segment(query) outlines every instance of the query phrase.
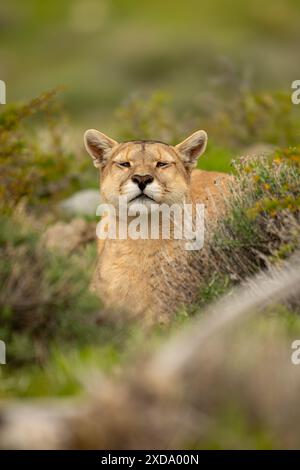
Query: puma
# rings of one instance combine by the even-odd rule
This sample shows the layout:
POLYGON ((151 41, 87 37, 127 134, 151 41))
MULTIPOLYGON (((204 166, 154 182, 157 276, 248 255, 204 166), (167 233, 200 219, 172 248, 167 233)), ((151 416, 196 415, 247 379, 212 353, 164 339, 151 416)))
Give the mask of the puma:
MULTIPOLYGON (((216 172, 208 172, 195 169, 198 157, 206 150, 207 134, 202 129, 196 132, 182 142, 175 146, 156 141, 132 141, 119 143, 100 132, 92 129, 85 132, 84 140, 86 148, 93 160, 95 167, 100 170, 100 192, 102 201, 117 208, 120 195, 127 201, 128 207, 138 202, 146 207, 164 204, 203 203, 205 207, 205 216, 210 224, 216 220, 222 212, 225 198, 232 176, 216 172)), ((199 274, 197 268, 201 262, 201 249, 196 253, 185 249, 184 240, 165 239, 161 236, 157 239, 110 239, 98 240, 98 259, 93 281, 93 289, 108 307, 125 310, 135 316, 141 316, 148 322, 167 322, 180 306, 194 302, 199 284, 199 274)))

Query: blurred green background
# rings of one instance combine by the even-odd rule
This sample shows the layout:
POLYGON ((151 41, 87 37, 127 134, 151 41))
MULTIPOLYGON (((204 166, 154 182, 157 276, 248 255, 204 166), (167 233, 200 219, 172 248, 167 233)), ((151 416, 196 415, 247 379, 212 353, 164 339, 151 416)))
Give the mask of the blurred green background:
MULTIPOLYGON (((9 0, 0 4, 0 78, 7 84, 7 104, 0 107, 0 337, 7 345, 8 364, 0 368, 0 398, 69 395, 85 391, 84 371, 95 370, 111 375, 120 373, 183 327, 193 315, 200 316, 208 305, 231 291, 241 281, 272 264, 279 264, 299 247, 300 106, 291 103, 291 83, 300 78, 300 0, 226 0, 151 0, 9 0), (123 314, 106 312, 88 290, 96 257, 95 229, 96 217, 87 213, 65 213, 60 203, 80 190, 95 188, 98 199, 98 176, 83 146, 83 132, 93 126, 117 139, 158 139, 175 144, 197 129, 204 128, 210 137, 207 151, 199 160, 200 169, 235 172, 238 187, 227 218, 222 222, 207 263, 199 266, 203 277, 196 304, 179 311, 166 329, 159 327, 149 334, 123 314), (62 93, 50 91, 62 85, 62 93), (262 158, 265 150, 270 157, 262 158)), ((265 343, 271 345, 274 351, 290 351, 291 340, 300 337, 299 304, 288 309, 280 305, 256 318, 254 329, 241 327, 243 342, 232 342, 234 358, 239 360, 233 368, 229 354, 227 370, 222 356, 212 349, 206 381, 220 384, 213 395, 210 386, 199 391, 199 402, 207 403, 216 424, 199 444, 202 448, 288 447, 299 441, 300 432, 295 413, 300 381, 281 379, 290 375, 285 361, 273 375, 276 354, 270 349, 270 361, 266 360, 265 343), (265 400, 270 391, 278 400, 265 400), (255 344, 258 352, 247 357, 255 344), (215 364, 216 375, 212 377, 210 367, 215 364), (263 379, 257 380, 257 363, 263 379)))
POLYGON ((99 127, 105 132, 117 132, 115 110, 133 96, 160 90, 169 96, 179 117, 195 108, 205 111, 219 99, 230 102, 240 91, 283 90, 289 93, 292 80, 299 78, 300 16, 300 2, 296 0, 275 0, 243 2, 236 0, 221 1, 171 0, 144 2, 133 0, 60 0, 44 1, 34 0, 11 0, 0 4, 0 78, 7 82, 7 102, 24 101, 58 85, 65 85, 64 99, 67 111, 71 113, 72 123, 82 130, 89 127, 99 127))

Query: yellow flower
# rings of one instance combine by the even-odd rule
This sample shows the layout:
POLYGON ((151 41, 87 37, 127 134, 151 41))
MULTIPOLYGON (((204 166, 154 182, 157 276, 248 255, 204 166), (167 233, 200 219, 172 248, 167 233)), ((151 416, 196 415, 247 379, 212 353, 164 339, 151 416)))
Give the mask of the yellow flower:
POLYGON ((281 158, 277 157, 275 158, 274 158, 273 162, 278 165, 281 164, 282 161, 281 158))
POLYGON ((264 187, 267 191, 268 190, 270 189, 270 185, 266 183, 265 185, 264 183, 264 187))

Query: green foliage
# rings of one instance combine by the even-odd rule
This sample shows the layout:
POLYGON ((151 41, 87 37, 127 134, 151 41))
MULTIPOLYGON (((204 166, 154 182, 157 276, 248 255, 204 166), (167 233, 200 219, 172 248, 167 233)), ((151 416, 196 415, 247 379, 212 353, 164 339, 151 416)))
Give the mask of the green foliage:
POLYGON ((225 404, 219 411, 217 421, 207 436, 204 442, 201 442, 201 449, 217 450, 232 449, 245 449, 266 450, 273 449, 276 447, 274 438, 270 432, 262 426, 254 426, 246 415, 246 413, 242 406, 238 406, 229 399, 229 403, 225 404))
POLYGON ((116 117, 119 124, 119 129, 118 133, 120 140, 124 140, 155 139, 174 144, 178 142, 178 126, 175 115, 170 108, 170 98, 166 93, 160 92, 156 92, 148 96, 144 96, 134 95, 116 110, 116 117))
POLYGON ((48 355, 49 342, 54 341, 60 344, 80 344, 95 340, 95 316, 100 307, 99 301, 89 293, 88 288, 90 271, 88 267, 91 260, 86 253, 81 257, 75 255, 71 258, 60 256, 46 250, 40 240, 39 234, 30 227, 30 221, 24 222, 24 214, 15 214, 11 217, 1 214, 1 227, 0 304, 0 337, 8 344, 9 365, 33 362, 44 362, 48 355))
POLYGON ((202 264, 199 268, 203 278, 200 288, 198 305, 208 302, 229 290, 236 283, 241 281, 273 263, 288 257, 299 247, 300 233, 300 215, 299 204, 300 190, 299 183, 300 179, 299 152, 298 148, 278 150, 270 157, 259 156, 242 158, 232 163, 236 177, 231 189, 231 193, 227 201, 227 211, 225 217, 220 220, 211 239, 207 243, 203 250, 202 264))
POLYGON ((83 344, 80 340, 76 346, 71 349, 70 344, 66 345, 52 343, 49 349, 49 354, 46 363, 42 366, 33 362, 25 367, 19 368, 12 373, 12 369, 4 368, 0 369, 0 397, 3 398, 13 396, 27 397, 56 396, 68 396, 78 394, 84 389, 84 378, 91 371, 97 369, 110 374, 114 368, 122 363, 127 358, 126 354, 122 354, 121 342, 117 345, 116 336, 105 342, 100 328, 98 331, 98 341, 93 340, 93 344, 83 344))
POLYGON ((232 173, 232 167, 231 163, 233 156, 233 152, 225 148, 215 145, 210 139, 209 141, 205 153, 199 158, 197 166, 200 169, 210 171, 218 171, 228 173, 232 173))
POLYGON ((232 282, 229 276, 225 274, 226 275, 215 274, 208 281, 201 289, 201 294, 199 295, 199 299, 196 306, 194 306, 194 310, 196 310, 200 307, 209 303, 217 299, 228 291, 228 289, 232 286, 232 282))
POLYGON ((88 163, 87 159, 78 160, 77 156, 65 150, 63 139, 63 116, 61 112, 53 102, 57 92, 56 90, 44 94, 23 105, 13 105, 6 107, 0 115, 0 163, 1 167, 0 182, 0 210, 8 211, 14 208, 24 197, 30 206, 36 206, 45 203, 53 203, 81 186, 80 175, 88 163), (33 135, 25 125, 29 118, 35 118, 43 128, 41 134, 33 135))
POLYGON ((261 143, 272 144, 281 147, 296 146, 299 140, 300 117, 298 107, 292 104, 290 94, 281 92, 247 92, 238 89, 236 95, 230 99, 219 98, 210 102, 210 97, 203 97, 201 102, 194 105, 189 109, 185 108, 184 112, 176 107, 174 101, 165 93, 161 92, 144 96, 134 95, 117 110, 117 133, 123 140, 144 139, 157 139, 173 144, 178 143, 193 131, 202 128, 208 132, 209 144, 206 154, 200 159, 199 167, 208 170, 230 171, 230 161, 235 153, 243 151, 246 146, 261 143), (214 143, 218 141, 218 146, 214 143))
POLYGON ((34 95, 38 89, 47 88, 58 82, 68 87, 65 99, 68 111, 82 128, 89 122, 90 127, 97 123, 108 131, 114 131, 113 111, 120 101, 134 91, 148 92, 157 89, 165 89, 175 97, 177 106, 184 110, 197 106, 204 107, 202 98, 205 93, 231 101, 241 87, 262 89, 267 85, 269 89, 284 88, 288 91, 292 79, 297 78, 297 66, 299 54, 299 2, 295 0, 280 0, 263 5, 257 0, 248 3, 232 0, 228 4, 222 0, 213 0, 205 2, 173 0, 170 8, 170 2, 139 2, 135 0, 96 1, 72 0, 47 2, 11 0, 2 5, 1 12, 0 47, 1 67, 9 82, 9 99, 13 100, 34 95))
POLYGON ((255 91, 240 91, 231 100, 221 100, 213 105, 206 118, 203 116, 203 125, 210 135, 226 146, 237 148, 243 148, 243 146, 263 142, 277 145, 281 147, 297 145, 299 142, 299 136, 300 116, 297 107, 293 104, 289 93, 278 91, 271 92, 255 91))
POLYGON ((247 167, 250 177, 252 177, 256 186, 256 191, 259 196, 258 200, 255 204, 249 211, 249 215, 254 218, 260 214, 265 213, 274 217, 284 210, 297 213, 300 207, 299 187, 300 167, 300 147, 295 147, 277 151, 272 161, 273 172, 269 172, 269 167, 255 167, 253 164, 247 167))

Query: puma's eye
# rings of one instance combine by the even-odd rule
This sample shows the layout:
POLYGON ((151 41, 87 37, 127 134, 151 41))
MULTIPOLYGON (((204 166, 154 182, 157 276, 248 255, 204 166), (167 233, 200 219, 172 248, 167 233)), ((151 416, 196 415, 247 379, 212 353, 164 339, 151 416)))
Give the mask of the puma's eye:
POLYGON ((130 162, 117 162, 117 164, 121 167, 127 168, 130 167, 130 162))
POLYGON ((156 165, 157 167, 161 168, 169 166, 169 163, 168 162, 164 162, 158 161, 156 165))

